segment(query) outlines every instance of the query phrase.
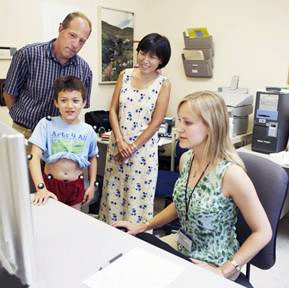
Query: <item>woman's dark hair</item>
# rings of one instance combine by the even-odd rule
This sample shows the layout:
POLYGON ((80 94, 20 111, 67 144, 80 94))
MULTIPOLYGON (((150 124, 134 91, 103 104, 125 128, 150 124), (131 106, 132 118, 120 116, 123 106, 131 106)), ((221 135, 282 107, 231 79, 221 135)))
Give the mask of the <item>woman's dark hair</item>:
POLYGON ((171 54, 171 49, 169 41, 166 37, 161 35, 157 33, 151 33, 142 38, 137 47, 137 52, 141 51, 145 53, 149 52, 156 55, 161 61, 160 66, 159 64, 158 69, 160 69, 166 66, 169 61, 171 54))
POLYGON ((60 92, 65 91, 78 91, 82 94, 81 95, 84 102, 86 99, 86 90, 81 80, 78 78, 74 76, 65 76, 67 77, 62 77, 55 80, 54 85, 54 99, 57 100, 60 92))

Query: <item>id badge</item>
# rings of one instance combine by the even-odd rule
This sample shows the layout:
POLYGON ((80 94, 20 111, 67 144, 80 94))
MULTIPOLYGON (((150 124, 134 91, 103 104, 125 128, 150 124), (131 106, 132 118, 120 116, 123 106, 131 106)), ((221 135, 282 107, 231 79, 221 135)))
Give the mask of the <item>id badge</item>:
POLYGON ((183 246, 186 250, 191 251, 192 245, 192 240, 190 236, 185 233, 186 232, 181 229, 178 232, 178 243, 183 246))

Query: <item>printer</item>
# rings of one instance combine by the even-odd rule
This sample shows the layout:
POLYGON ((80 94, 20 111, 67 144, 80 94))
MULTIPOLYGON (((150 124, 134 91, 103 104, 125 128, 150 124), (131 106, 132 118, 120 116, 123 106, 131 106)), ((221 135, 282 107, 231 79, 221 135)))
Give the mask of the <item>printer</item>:
POLYGON ((257 152, 270 153, 279 152, 285 149, 288 140, 289 128, 289 90, 274 87, 270 87, 263 90, 257 90, 256 94, 256 98, 254 118, 253 136, 252 143, 252 150, 257 152))
POLYGON ((234 76, 231 81, 230 87, 222 87, 218 88, 218 93, 224 100, 226 104, 229 115, 230 136, 232 137, 235 136, 247 133, 248 129, 249 120, 249 116, 253 111, 253 95, 249 95, 249 90, 246 88, 238 88, 239 78, 238 76, 234 76))

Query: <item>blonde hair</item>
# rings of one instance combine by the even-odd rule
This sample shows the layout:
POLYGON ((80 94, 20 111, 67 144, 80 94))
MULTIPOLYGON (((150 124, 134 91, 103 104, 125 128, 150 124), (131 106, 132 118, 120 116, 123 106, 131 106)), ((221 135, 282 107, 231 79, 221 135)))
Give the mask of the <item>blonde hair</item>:
POLYGON ((205 147, 203 152, 206 157, 205 162, 210 163, 209 167, 212 168, 216 166, 220 160, 226 160, 231 161, 236 164, 245 169, 244 163, 238 155, 229 136, 229 122, 227 110, 225 103, 222 97, 211 91, 200 91, 188 95, 179 103, 177 111, 179 111, 180 107, 185 103, 189 104, 190 108, 200 116, 203 122, 208 128, 208 136, 206 140, 205 147))

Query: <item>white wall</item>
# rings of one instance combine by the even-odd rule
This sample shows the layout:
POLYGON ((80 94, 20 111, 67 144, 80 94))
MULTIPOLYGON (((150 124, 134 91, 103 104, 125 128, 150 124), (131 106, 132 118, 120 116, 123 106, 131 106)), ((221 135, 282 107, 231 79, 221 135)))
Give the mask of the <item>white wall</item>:
MULTIPOLYGON (((0 25, 1 29, 0 46, 11 46, 19 48, 27 44, 36 42, 47 41, 56 36, 59 23, 63 20, 67 13, 78 10, 86 14, 92 20, 93 30, 91 36, 81 51, 80 54, 89 64, 93 72, 93 84, 92 93, 91 110, 102 109, 108 109, 114 85, 99 85, 98 81, 99 59, 98 55, 99 51, 98 42, 98 28, 97 9, 99 5, 106 7, 115 8, 135 12, 135 36, 143 35, 142 29, 147 13, 142 13, 146 10, 145 1, 121 0, 105 0, 101 1, 87 0, 28 0, 24 1, 10 0, 0 0, 0 25)), ((6 107, 0 107, 0 119, 10 124, 11 120, 6 107)), ((0 60, 0 77, 5 77, 9 63, 0 60)))
MULTIPOLYGON (((40 19, 39 15, 33 13, 33 17, 27 17, 27 13, 31 15, 27 6, 31 7, 35 7, 36 11, 40 10, 39 9, 39 4, 37 0, 21 1, 10 1, 0 0, 0 25, 1 29, 0 38, 0 46, 20 47, 27 43, 31 43, 36 41, 36 39, 40 37, 40 24, 39 26, 40 19)), ((0 60, 0 78, 5 78, 8 69, 10 64, 10 60, 0 60)), ((0 119, 8 124, 11 124, 11 120, 8 113, 8 109, 5 107, 0 107, 0 119)))
POLYGON ((170 78, 172 82, 172 95, 168 114, 175 114, 175 107, 181 98, 192 91, 207 89, 216 89, 222 86, 229 86, 232 75, 240 75, 240 87, 249 88, 253 95, 257 89, 267 86, 287 86, 289 62, 289 0, 220 0, 216 1, 206 0, 199 1, 193 0, 149 0, 147 5, 151 5, 150 21, 146 22, 146 28, 145 33, 156 29, 167 36, 171 41, 173 52, 172 58, 165 72, 170 78), (207 27, 213 38, 215 46, 214 69, 214 74, 212 79, 187 78, 184 73, 181 55, 184 45, 182 32, 191 27, 203 27, 207 27))
MULTIPOLYGON (((206 0, 199 1, 193 0, 74 0, 30 0, 22 1, 12 0, 8 1, 0 0, 0 21, 1 29, 0 46, 15 46, 19 48, 26 44, 51 39, 54 29, 57 37, 57 25, 68 12, 77 9, 83 12, 93 21, 93 31, 90 38, 82 50, 80 55, 87 60, 94 74, 91 109, 108 109, 114 85, 98 85, 99 56, 98 56, 97 5, 135 12, 135 39, 138 40, 147 33, 156 32, 166 35, 170 40, 173 51, 171 61, 163 71, 170 79, 172 83, 172 95, 168 115, 174 115, 177 104, 182 97, 193 91, 205 89, 216 89, 221 86, 228 86, 233 75, 240 75, 240 86, 249 88, 254 95, 256 89, 274 85, 285 86, 287 82, 289 62, 289 15, 289 0, 246 0, 240 1, 220 0, 216 1, 206 0), (184 45, 182 32, 191 27, 200 27, 205 25, 213 36, 215 46, 214 69, 214 75, 212 79, 186 78, 183 69, 181 55, 184 45), (44 5, 46 13, 42 14, 44 5)), ((0 108, 0 119, 7 121, 7 113, 6 108, 0 108)), ((5 70, 0 62, 0 74, 5 70)))

